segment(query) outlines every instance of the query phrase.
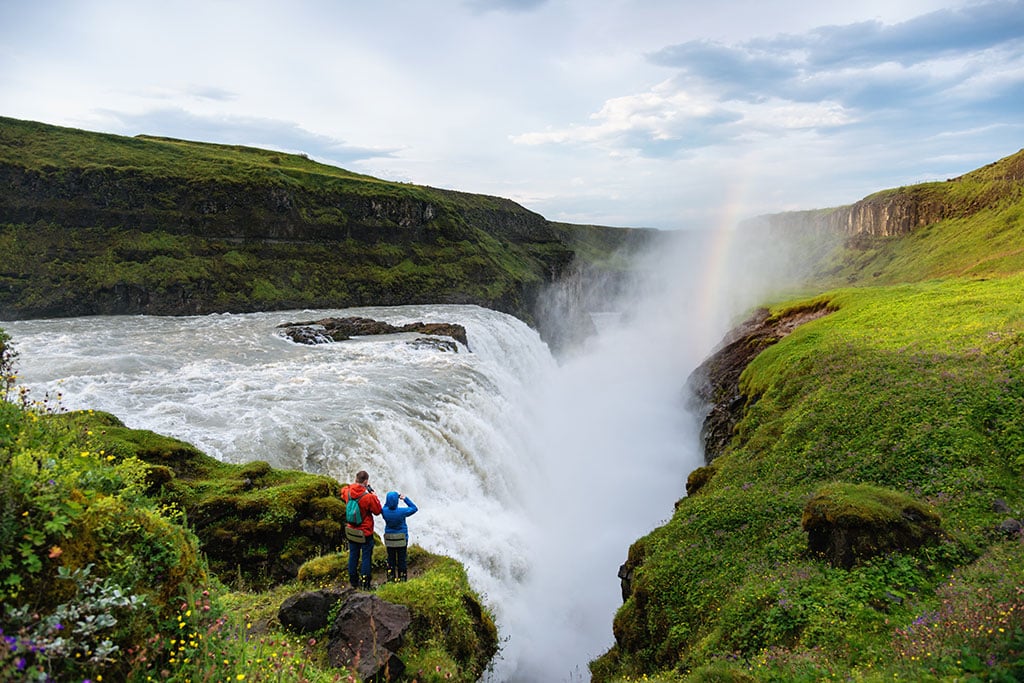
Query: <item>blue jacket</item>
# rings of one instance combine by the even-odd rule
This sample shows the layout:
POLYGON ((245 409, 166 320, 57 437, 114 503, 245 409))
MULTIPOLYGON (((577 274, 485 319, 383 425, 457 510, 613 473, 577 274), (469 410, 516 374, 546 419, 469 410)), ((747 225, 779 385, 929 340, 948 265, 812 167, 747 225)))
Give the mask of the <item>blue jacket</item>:
POLYGON ((406 496, 404 500, 406 507, 398 508, 399 498, 399 493, 392 491, 387 494, 385 504, 382 509, 382 516, 385 521, 385 533, 408 533, 406 518, 415 513, 418 509, 414 502, 406 496))

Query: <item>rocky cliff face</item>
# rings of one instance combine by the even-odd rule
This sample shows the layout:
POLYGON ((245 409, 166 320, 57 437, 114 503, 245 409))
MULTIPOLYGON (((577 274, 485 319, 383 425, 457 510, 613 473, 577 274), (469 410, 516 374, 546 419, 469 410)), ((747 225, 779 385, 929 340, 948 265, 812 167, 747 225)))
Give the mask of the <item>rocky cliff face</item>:
POLYGON ((556 224, 508 199, 380 180, 314 162, 305 157, 256 149, 156 138, 126 138, 0 117, 0 250, 9 256, 0 263, 0 319, 99 314, 182 314, 427 303, 473 303, 504 311, 537 325, 540 293, 564 275, 576 259, 601 258, 624 241, 643 241, 651 233, 556 224))
MULTIPOLYGON (((733 429, 742 417, 747 404, 757 398, 744 395, 740 388, 740 376, 749 363, 762 351, 787 336, 797 327, 827 314, 833 310, 825 303, 809 308, 793 309, 772 317, 767 309, 758 309, 745 321, 729 333, 716 351, 691 373, 687 385, 696 401, 705 408, 702 429, 705 463, 710 465, 716 457, 723 453, 732 437, 733 429)), ((695 493, 688 484, 688 493, 695 493)))
POLYGON ((907 234, 919 227, 941 220, 949 215, 950 209, 940 199, 917 197, 909 192, 890 195, 869 197, 852 205, 824 210, 797 211, 771 215, 761 218, 770 229, 795 230, 806 233, 839 235, 846 236, 890 237, 907 234))
POLYGON ((876 193, 851 205, 828 209, 789 212, 764 216, 754 220, 772 229, 802 233, 839 235, 851 238, 883 238, 905 235, 923 226, 949 218, 970 216, 1007 198, 1020 196, 1024 173, 1024 150, 1015 154, 966 174, 942 182, 926 183, 876 193))

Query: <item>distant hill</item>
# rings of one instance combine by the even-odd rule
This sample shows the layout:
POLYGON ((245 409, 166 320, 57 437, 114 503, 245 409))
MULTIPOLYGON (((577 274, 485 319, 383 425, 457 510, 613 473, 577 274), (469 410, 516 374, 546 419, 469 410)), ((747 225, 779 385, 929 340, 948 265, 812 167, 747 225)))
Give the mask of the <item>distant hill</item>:
POLYGON ((822 285, 892 284, 941 277, 1009 274, 1024 270, 1024 149, 1017 153, 956 178, 881 191, 848 206, 763 216, 750 222, 748 228, 765 230, 791 238, 817 244, 821 261, 815 265, 814 276, 822 285), (830 239, 838 248, 821 252, 820 245, 830 239))
POLYGON ((508 199, 385 181, 312 161, 304 156, 252 148, 143 136, 131 138, 0 117, 0 252, 0 319, 119 313, 190 314, 213 312, 438 302, 476 303, 532 320, 537 296, 544 284, 559 278, 580 253, 590 266, 615 268, 611 261, 599 263, 620 247, 642 243, 657 231, 554 224, 508 199))

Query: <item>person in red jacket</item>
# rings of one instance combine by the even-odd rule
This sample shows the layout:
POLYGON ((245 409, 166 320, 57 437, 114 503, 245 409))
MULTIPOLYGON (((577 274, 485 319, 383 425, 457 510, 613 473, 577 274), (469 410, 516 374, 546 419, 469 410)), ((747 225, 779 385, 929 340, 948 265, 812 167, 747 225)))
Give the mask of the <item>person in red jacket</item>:
POLYGON ((360 471, 356 474, 355 482, 342 488, 341 497, 346 504, 351 498, 357 501, 362 518, 360 524, 356 525, 346 522, 346 537, 349 542, 349 556, 348 569, 350 584, 355 588, 362 588, 367 590, 371 589, 372 555, 374 540, 374 524, 373 515, 381 515, 382 509, 380 501, 369 484, 369 474, 365 471, 360 471))

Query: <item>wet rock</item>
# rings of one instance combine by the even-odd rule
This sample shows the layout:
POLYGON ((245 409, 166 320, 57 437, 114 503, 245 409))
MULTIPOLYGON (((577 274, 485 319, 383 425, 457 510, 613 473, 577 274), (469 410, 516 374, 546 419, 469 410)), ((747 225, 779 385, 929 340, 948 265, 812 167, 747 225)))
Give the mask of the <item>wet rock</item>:
POLYGON ((311 344, 328 343, 334 341, 343 341, 356 336, 386 335, 410 332, 438 336, 447 336, 469 347, 466 329, 462 325, 449 323, 431 323, 415 322, 400 326, 396 326, 389 323, 368 318, 355 317, 327 318, 314 321, 284 323, 277 326, 288 338, 298 343, 311 344))
POLYGON ((429 349, 444 352, 458 353, 458 347, 457 343, 451 340, 445 340, 432 337, 420 337, 407 343, 410 347, 421 349, 429 349))
POLYGON ((767 309, 760 309, 726 336, 718 350, 700 365, 687 379, 687 386, 691 393, 693 408, 698 411, 703 408, 705 416, 701 434, 705 449, 705 463, 710 465, 714 459, 724 451, 745 409, 757 397, 747 397, 740 392, 739 377, 748 364, 762 351, 788 335, 798 326, 828 314, 832 309, 825 303, 813 307, 788 311, 774 318, 767 309))

